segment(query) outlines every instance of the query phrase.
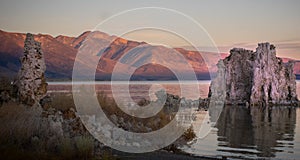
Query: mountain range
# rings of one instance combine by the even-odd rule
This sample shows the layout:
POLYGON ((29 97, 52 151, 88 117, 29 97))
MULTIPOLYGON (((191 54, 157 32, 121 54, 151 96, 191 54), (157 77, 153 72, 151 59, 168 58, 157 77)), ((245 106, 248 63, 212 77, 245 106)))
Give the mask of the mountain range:
MULTIPOLYGON (((47 67, 46 76, 48 80, 68 80, 72 78, 72 74, 74 62, 79 49, 81 48, 85 40, 89 35, 93 34, 93 40, 98 43, 109 43, 109 45, 102 53, 96 71, 96 80, 109 80, 116 64, 119 64, 123 70, 119 71, 125 73, 129 68, 135 70, 133 75, 131 76, 131 80, 175 80, 176 78, 175 74, 168 68, 155 62, 157 60, 164 59, 169 61, 164 63, 172 63, 176 65, 178 69, 185 68, 186 63, 184 63, 181 59, 170 56, 170 53, 175 51, 181 54, 191 66, 196 74, 198 80, 208 80, 217 70, 216 64, 220 58, 224 58, 229 54, 225 53, 218 54, 218 53, 201 52, 201 54, 197 51, 192 51, 181 48, 169 48, 162 46, 151 45, 144 42, 140 42, 129 40, 114 36, 98 31, 91 32, 87 31, 76 37, 72 37, 61 35, 55 37, 44 34, 39 34, 35 35, 35 40, 41 42, 43 51, 45 55, 46 67, 47 67), (152 62, 152 63, 140 66, 138 65, 144 62, 152 62), (129 51, 131 56, 127 56, 129 51), (208 72, 211 71, 211 76, 208 72)), ((17 33, 7 32, 0 30, 0 57, 0 76, 8 76, 12 77, 16 75, 21 65, 19 60, 23 53, 24 42, 26 34, 22 33, 17 33)), ((296 75, 300 74, 300 62, 296 61, 294 71, 296 75)), ((292 59, 283 58, 284 63, 292 59)), ((88 62, 82 62, 84 66, 88 66, 88 62)))

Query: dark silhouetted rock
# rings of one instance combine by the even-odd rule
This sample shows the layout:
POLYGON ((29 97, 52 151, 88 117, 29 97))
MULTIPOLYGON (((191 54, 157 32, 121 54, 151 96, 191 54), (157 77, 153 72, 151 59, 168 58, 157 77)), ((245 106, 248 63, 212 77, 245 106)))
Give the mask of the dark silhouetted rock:
POLYGON ((232 49, 229 56, 223 60, 220 60, 218 64, 218 70, 217 77, 212 82, 210 87, 209 96, 210 98, 215 100, 217 99, 224 100, 226 104, 243 104, 260 105, 264 104, 268 105, 272 104, 283 105, 298 104, 298 101, 296 91, 296 78, 293 72, 293 67, 294 63, 291 61, 285 64, 281 58, 276 57, 276 53, 275 46, 268 43, 260 43, 255 52, 248 50, 237 48, 232 49))

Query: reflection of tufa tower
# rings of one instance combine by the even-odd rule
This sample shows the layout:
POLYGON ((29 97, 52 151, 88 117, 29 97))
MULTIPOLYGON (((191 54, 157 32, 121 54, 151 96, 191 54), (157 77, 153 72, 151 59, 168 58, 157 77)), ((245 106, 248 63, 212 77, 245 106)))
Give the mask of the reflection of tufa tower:
POLYGON ((229 56, 223 60, 220 60, 218 64, 218 72, 216 78, 211 82, 209 97, 213 100, 220 99, 224 99, 226 104, 244 104, 249 103, 253 105, 267 104, 277 104, 284 105, 297 104, 298 102, 296 91, 296 78, 293 72, 294 62, 283 63, 281 58, 276 57, 276 53, 275 46, 268 43, 262 43, 257 46, 256 52, 239 48, 232 49, 229 56))
POLYGON ((22 64, 21 68, 19 72, 17 84, 18 90, 18 97, 21 103, 32 106, 39 103, 39 102, 45 95, 47 91, 47 84, 44 75, 46 68, 43 52, 42 52, 40 43, 35 41, 33 35, 29 33, 28 33, 25 40, 24 45, 24 55, 21 59, 21 64, 22 64))
POLYGON ((296 123, 296 109, 292 107, 290 108, 278 107, 270 109, 260 108, 251 109, 252 124, 253 128, 254 138, 254 143, 257 147, 257 150, 261 151, 260 156, 271 157, 275 156, 275 152, 277 147, 277 150, 281 150, 280 147, 289 146, 289 147, 294 145, 291 142, 294 138, 296 123))
MULTIPOLYGON (((276 153, 276 148, 280 150, 280 147, 291 146, 291 142, 294 138, 294 133, 296 125, 296 108, 291 107, 287 108, 283 107, 272 107, 272 110, 265 107, 255 107, 249 108, 238 106, 225 106, 217 124, 218 132, 218 140, 221 148, 225 143, 225 147, 235 148, 242 149, 247 149, 249 153, 247 154, 254 154, 260 157, 274 157, 276 153)), ((232 152, 231 148, 223 150, 221 151, 228 152, 232 152)), ((232 153, 238 153, 236 150, 232 153)), ((243 152, 241 149, 241 153, 243 152)))

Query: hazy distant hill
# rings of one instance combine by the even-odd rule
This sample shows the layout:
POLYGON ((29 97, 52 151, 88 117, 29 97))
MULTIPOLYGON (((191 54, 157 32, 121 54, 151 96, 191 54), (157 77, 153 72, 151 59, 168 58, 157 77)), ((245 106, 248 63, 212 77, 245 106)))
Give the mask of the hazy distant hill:
MULTIPOLYGON (((163 47, 165 46, 154 46, 148 45, 144 42, 140 42, 132 41, 121 38, 117 38, 98 31, 92 33, 96 43, 109 42, 114 39, 114 41, 104 52, 97 69, 96 80, 109 80, 115 65, 120 59, 123 56, 121 63, 125 73, 128 68, 137 69, 131 79, 136 80, 167 80, 176 79, 173 73, 167 68, 155 63, 155 60, 161 58, 170 60, 165 63, 172 63, 177 65, 178 69, 183 68, 186 63, 183 63, 181 59, 170 57, 167 53, 174 51, 174 49, 163 47), (134 56, 124 56, 127 53, 138 46, 139 48, 138 52, 132 53, 134 56), (154 63, 137 68, 135 67, 144 61, 150 61, 154 63)), ((36 40, 42 43, 42 48, 45 55, 47 69, 46 74, 47 79, 71 79, 74 61, 78 50, 85 39, 92 32, 85 32, 77 37, 70 37, 61 35, 56 37, 42 34, 35 35, 36 40)), ((20 68, 20 64, 19 59, 23 53, 25 34, 21 33, 13 33, 5 32, 0 30, 0 74, 7 76, 14 76, 20 68)), ((188 62, 193 67, 198 79, 210 79, 209 69, 214 72, 217 70, 215 65, 219 59, 218 53, 199 53, 195 51, 190 51, 180 48, 175 48, 175 50, 183 55, 188 62), (206 57, 207 61, 205 63, 202 56, 206 57)), ((295 73, 300 74, 300 63, 295 64, 295 73)), ((221 54, 223 59, 227 54, 221 54)), ((290 59, 285 59, 286 61, 290 59)))

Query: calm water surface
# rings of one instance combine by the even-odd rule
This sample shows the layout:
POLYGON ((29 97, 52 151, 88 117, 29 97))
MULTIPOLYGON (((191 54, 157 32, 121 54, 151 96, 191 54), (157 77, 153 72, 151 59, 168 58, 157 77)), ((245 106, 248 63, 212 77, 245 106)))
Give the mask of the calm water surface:
MULTIPOLYGON (((225 106, 222 111, 217 123, 206 137, 202 139, 198 139, 189 147, 182 148, 186 151, 196 155, 207 156, 225 156, 233 158, 266 159, 300 159, 300 108, 286 107, 279 107, 268 109, 266 109, 255 107, 249 109, 243 106, 225 106)), ((163 87, 170 93, 180 95, 180 87, 178 84, 171 82, 150 82, 152 84, 140 82, 129 84, 130 96, 136 101, 143 98, 149 99, 153 99, 155 92, 163 87)), ((49 84, 49 92, 71 92, 71 84, 68 82, 53 82, 49 84)), ((207 97, 209 81, 199 81, 199 94, 190 93, 187 98, 195 99, 198 97, 207 97)), ((111 96, 111 88, 109 82, 98 82, 96 85, 96 90, 111 96)), ((297 90, 299 96, 300 94, 300 83, 298 80, 297 85, 297 90)), ((123 91, 121 86, 118 92, 122 93, 123 91)), ((120 83, 119 86, 126 85, 126 83, 120 83)), ((125 91, 124 95, 128 93, 125 91)))

